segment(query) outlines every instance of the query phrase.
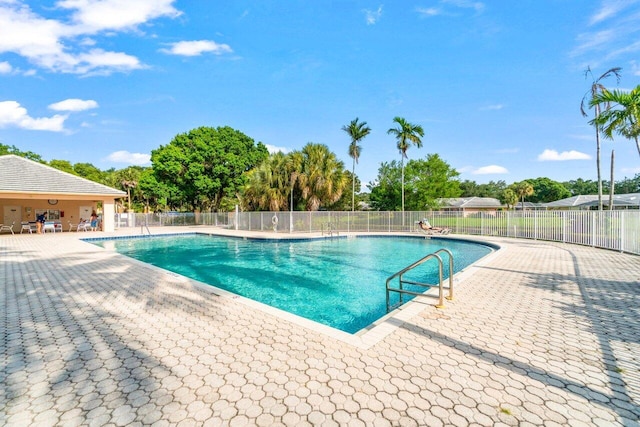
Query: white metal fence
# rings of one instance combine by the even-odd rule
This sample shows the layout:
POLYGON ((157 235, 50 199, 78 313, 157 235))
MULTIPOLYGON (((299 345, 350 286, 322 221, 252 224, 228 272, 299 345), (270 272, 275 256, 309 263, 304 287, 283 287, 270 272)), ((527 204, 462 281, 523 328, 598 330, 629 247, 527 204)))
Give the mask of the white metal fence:
POLYGON ((172 213, 164 214, 116 214, 116 227, 165 226, 184 226, 207 225, 243 230, 283 233, 300 232, 325 232, 330 229, 334 232, 411 232, 417 230, 416 223, 423 218, 428 219, 432 225, 451 228, 452 233, 474 235, 512 237, 579 244, 632 253, 640 255, 640 210, 594 211, 508 211, 468 214, 460 212, 432 211, 414 211, 408 212, 386 211, 345 212, 339 211, 303 212, 299 211, 291 212, 172 213))

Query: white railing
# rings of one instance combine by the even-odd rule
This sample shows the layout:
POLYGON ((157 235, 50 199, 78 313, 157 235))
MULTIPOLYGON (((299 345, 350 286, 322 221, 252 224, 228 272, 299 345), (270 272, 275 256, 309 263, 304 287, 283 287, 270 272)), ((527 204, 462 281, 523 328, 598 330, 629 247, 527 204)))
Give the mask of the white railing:
POLYGON ((510 237, 561 242, 585 245, 632 253, 640 255, 640 210, 592 211, 510 211, 469 213, 440 211, 414 211, 408 212, 384 211, 345 212, 341 211, 291 212, 172 213, 168 214, 116 214, 115 223, 117 227, 135 227, 145 223, 149 226, 186 226, 207 225, 241 230, 283 233, 321 233, 329 223, 335 232, 416 232, 416 223, 426 217, 433 226, 448 227, 456 234, 510 237))

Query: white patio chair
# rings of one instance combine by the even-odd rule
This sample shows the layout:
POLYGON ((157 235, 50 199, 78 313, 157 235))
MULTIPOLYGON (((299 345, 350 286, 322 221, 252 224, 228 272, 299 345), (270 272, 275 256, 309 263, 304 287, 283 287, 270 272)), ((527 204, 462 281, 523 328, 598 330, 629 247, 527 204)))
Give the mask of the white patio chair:
POLYGON ((28 231, 31 235, 33 231, 33 229, 31 228, 31 224, 28 222, 22 222, 21 225, 20 235, 24 230, 28 231))
POLYGON ((10 231, 12 235, 13 233, 14 235, 13 226, 15 225, 15 221, 13 221, 11 225, 0 225, 0 233, 4 232, 5 231, 10 231))

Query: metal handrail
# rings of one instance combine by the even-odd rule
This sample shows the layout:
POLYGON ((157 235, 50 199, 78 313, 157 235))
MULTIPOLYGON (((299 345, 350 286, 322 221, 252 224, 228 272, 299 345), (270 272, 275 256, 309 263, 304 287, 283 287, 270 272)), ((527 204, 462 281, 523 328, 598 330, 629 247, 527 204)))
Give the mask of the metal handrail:
POLYGON ((150 228, 149 230, 148 223, 148 219, 146 215, 145 216, 145 220, 144 224, 141 224, 141 234, 144 234, 144 229, 146 228, 148 235, 151 235, 150 228))
POLYGON ((447 253, 449 256, 449 294, 446 298, 451 301, 454 297, 453 296, 453 280, 454 264, 454 260, 453 253, 449 250, 445 248, 442 248, 438 250, 434 253, 437 254, 443 252, 447 253))
POLYGON ((438 261, 439 275, 439 301, 435 308, 444 308, 443 264, 442 258, 437 254, 443 252, 448 253, 450 258, 449 263, 449 295, 446 299, 453 300, 453 254, 448 250, 443 248, 433 253, 429 254, 401 270, 395 273, 386 280, 386 303, 388 313, 391 309, 390 302, 390 292, 398 292, 400 300, 398 306, 403 304, 403 294, 407 294, 417 296, 424 294, 403 289, 403 284, 408 284, 422 286, 428 288, 434 287, 434 285, 413 281, 406 280, 402 279, 404 274, 431 259, 435 259, 438 261), (396 278, 399 278, 399 287, 396 289, 389 286, 390 282, 396 278))

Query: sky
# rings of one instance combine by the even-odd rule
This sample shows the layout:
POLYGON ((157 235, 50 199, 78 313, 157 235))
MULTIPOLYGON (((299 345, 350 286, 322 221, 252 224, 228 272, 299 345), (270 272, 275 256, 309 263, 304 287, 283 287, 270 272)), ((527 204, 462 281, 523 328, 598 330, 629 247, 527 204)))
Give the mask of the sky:
MULTIPOLYGON (((326 144, 351 171, 352 161, 348 154, 349 137, 341 128, 357 117, 372 129, 364 141, 356 173, 364 185, 375 180, 381 163, 401 159, 394 136, 387 133, 397 116, 424 127, 423 147, 410 146, 408 159, 423 159, 435 153, 460 173, 459 179, 484 183, 501 180, 508 184, 530 178, 547 177, 560 182, 578 179, 596 180, 596 145, 594 129, 580 111, 580 104, 594 80, 610 68, 621 67, 621 77, 601 81, 610 89, 630 90, 640 84, 640 0, 484 0, 398 0, 385 2, 364 0, 198 0, 70 0, 48 1, 0 0, 0 143, 39 154, 47 161, 55 159, 92 164, 102 170, 138 165, 149 166, 151 151, 171 142, 175 136, 202 126, 229 126, 268 146, 271 152, 299 150, 309 142, 326 144)), ((615 181, 640 174, 640 157, 633 141, 620 137, 602 141, 602 175, 609 179, 611 152, 615 149, 615 181)))

